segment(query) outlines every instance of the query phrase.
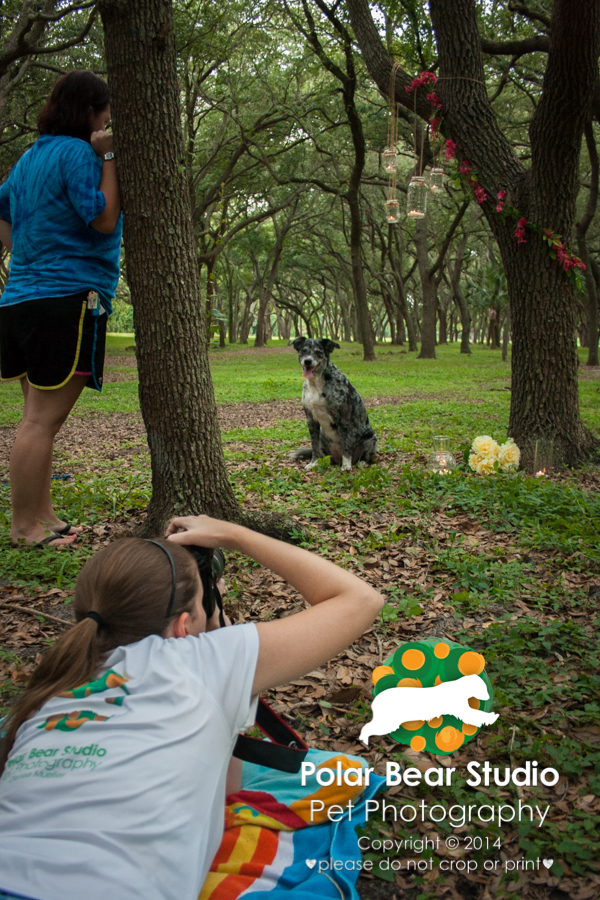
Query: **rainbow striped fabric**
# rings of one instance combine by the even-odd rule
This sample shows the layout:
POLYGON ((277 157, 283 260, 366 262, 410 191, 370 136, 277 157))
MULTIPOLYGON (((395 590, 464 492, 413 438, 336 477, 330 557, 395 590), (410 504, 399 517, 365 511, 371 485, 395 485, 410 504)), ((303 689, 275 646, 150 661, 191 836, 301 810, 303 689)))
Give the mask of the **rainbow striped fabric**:
MULTIPOLYGON (((303 788, 300 775, 291 775, 244 762, 241 792, 227 798, 224 836, 198 900, 234 900, 252 894, 254 900, 260 900, 263 893, 273 900, 313 900, 317 897, 338 900, 359 900, 355 885, 359 874, 361 857, 355 827, 365 822, 365 803, 385 786, 385 778, 371 774, 369 786, 340 785, 319 786, 315 775, 308 777, 303 788), (329 822, 327 812, 334 805, 347 807, 352 801, 351 821, 347 811, 339 822, 329 822), (323 801, 313 805, 313 821, 311 821, 311 801, 323 801)), ((305 760, 329 769, 366 768, 366 761, 358 757, 332 754, 326 751, 310 750, 305 760)))

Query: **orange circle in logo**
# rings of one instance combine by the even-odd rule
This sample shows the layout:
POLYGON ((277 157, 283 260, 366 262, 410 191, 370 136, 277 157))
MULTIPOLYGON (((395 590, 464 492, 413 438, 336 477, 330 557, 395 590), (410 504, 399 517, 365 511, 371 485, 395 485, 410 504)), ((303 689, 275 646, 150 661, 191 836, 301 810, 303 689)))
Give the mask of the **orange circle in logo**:
POLYGON ((446 752, 452 752, 460 747, 464 741, 464 734, 452 726, 447 726, 435 735, 435 742, 438 748, 446 752))
POLYGON ((474 735, 477 731, 477 726, 475 726, 467 724, 463 724, 462 731, 464 735, 470 736, 474 735))
POLYGON ((415 751, 421 751, 425 748, 426 744, 426 739, 422 736, 417 735, 411 739, 410 744, 411 749, 415 751))
POLYGON ((419 679, 406 677, 400 680, 397 685, 399 687, 405 687, 422 688, 422 684, 419 679))
POLYGON ((394 674, 393 668, 389 666, 382 666, 377 667, 372 674, 372 680, 375 685, 378 680, 386 675, 390 674, 394 674))
POLYGON ((475 674, 479 675, 485 669, 485 660, 482 655, 473 651, 468 651, 461 655, 458 664, 459 671, 465 676, 475 674))
POLYGON ((472 708, 476 710, 480 710, 481 703, 479 699, 474 697, 468 699, 468 705, 472 708))
POLYGON ((449 645, 443 642, 441 642, 435 645, 434 651, 434 655, 439 659, 445 659, 449 654, 450 650, 449 645))
POLYGON ((401 726, 403 728, 410 731, 415 731, 421 728, 425 724, 424 720, 415 720, 402 723, 401 726))
POLYGON ((403 653, 402 658, 402 665, 406 668, 412 670, 418 670, 425 664, 425 656, 423 652, 415 648, 411 648, 403 653))
POLYGON ((443 717, 439 716, 431 719, 432 720, 428 720, 428 723, 429 727, 434 728, 439 728, 441 725, 443 721, 443 717))

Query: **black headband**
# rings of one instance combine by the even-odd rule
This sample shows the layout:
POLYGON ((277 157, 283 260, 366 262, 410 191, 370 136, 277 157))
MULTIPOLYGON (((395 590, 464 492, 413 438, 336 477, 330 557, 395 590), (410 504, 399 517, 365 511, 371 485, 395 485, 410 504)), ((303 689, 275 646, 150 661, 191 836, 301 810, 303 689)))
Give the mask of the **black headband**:
POLYGON ((165 616, 165 618, 171 617, 176 587, 176 570, 174 561, 168 549, 161 543, 151 539, 147 539, 148 542, 153 544, 158 547, 164 552, 168 559, 170 564, 172 577, 171 586, 171 592, 165 616))
POLYGON ((96 624, 98 629, 99 629, 105 625, 105 621, 99 613, 94 611, 90 611, 82 618, 90 618, 94 620, 96 624))

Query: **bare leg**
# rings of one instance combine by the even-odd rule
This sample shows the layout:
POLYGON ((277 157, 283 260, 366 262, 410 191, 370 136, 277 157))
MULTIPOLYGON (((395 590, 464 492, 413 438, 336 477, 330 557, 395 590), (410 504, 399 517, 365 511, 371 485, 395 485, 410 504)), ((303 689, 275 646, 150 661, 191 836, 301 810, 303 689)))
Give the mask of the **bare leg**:
MULTIPOLYGON (((11 451, 10 472, 13 518, 11 528, 11 539, 14 543, 23 541, 32 543, 43 539, 59 521, 52 507, 50 496, 50 480, 52 463, 53 441, 77 400, 87 380, 86 376, 72 376, 65 386, 54 390, 44 391, 22 383, 25 402, 24 415, 11 451)), ((68 538, 62 542, 53 542, 53 547, 72 542, 68 538)))
MULTIPOLYGON (((39 521, 45 528, 54 531, 65 526, 66 523, 59 519, 52 505, 50 495, 50 489, 52 469, 52 453, 48 458, 48 469, 45 478, 45 482, 48 486, 48 490, 41 498, 41 505, 38 511, 38 517, 39 521)), ((27 401, 30 389, 30 385, 25 377, 20 381, 24 399, 24 404, 25 412, 23 418, 25 420, 27 412, 27 401)), ((69 535, 76 535, 84 529, 75 526, 71 526, 71 531, 68 532, 69 535)), ((53 542, 53 544, 58 544, 58 542, 53 542)))

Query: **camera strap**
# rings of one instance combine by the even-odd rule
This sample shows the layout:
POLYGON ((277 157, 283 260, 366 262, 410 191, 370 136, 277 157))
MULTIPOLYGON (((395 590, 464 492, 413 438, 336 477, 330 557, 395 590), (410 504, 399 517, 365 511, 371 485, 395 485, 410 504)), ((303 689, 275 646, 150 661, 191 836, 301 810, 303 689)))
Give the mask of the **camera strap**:
POLYGON ((256 719, 256 724, 270 741, 250 737, 242 734, 238 736, 233 755, 239 759, 288 773, 296 773, 300 771, 301 764, 305 758, 308 751, 308 746, 283 718, 276 714, 273 709, 259 696, 256 719))

